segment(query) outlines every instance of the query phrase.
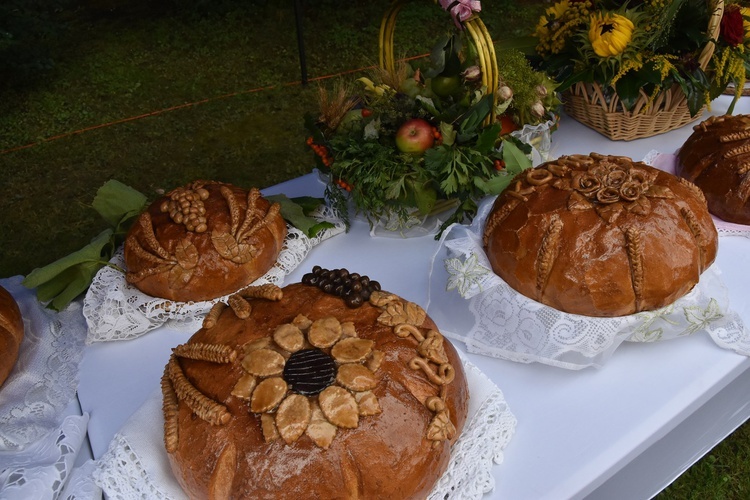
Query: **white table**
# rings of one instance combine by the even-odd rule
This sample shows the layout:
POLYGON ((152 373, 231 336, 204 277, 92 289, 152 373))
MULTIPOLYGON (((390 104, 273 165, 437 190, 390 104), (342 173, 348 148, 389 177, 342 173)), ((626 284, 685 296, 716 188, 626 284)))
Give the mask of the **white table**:
MULTIPOLYGON (((466 355, 501 388, 519 424, 505 454, 505 463, 494 468, 496 487, 490 497, 512 499, 561 498, 647 498, 659 492, 700 457, 750 417, 750 359, 719 348, 704 334, 653 344, 628 344, 621 346, 603 368, 573 372, 537 364, 526 365, 475 355, 466 355)), ((172 347, 186 341, 191 334, 162 328, 135 340, 88 346, 81 369, 79 393, 82 409, 90 413, 89 436, 95 458, 103 454, 114 434, 157 386, 172 347)), ((383 287, 417 303, 426 304, 429 260, 437 244, 432 237, 406 239, 369 237, 366 223, 356 223, 349 233, 332 238, 312 250, 306 262, 288 278, 288 283, 297 281, 315 264, 330 268, 345 267, 380 281, 383 287)), ((690 126, 668 134, 631 142, 611 142, 567 117, 553 137, 553 155, 594 152, 627 155, 639 160, 650 150, 673 153, 692 131, 690 126)), ((730 292, 731 305, 750 326, 750 307, 744 283, 750 276, 750 239, 738 237, 722 237, 717 261, 730 292)), ((322 194, 323 186, 312 174, 264 190, 267 194, 284 193, 290 196, 322 194)), ((715 114, 726 110, 727 97, 714 103, 715 114)), ((741 101, 735 113, 750 113, 750 104, 741 101)))

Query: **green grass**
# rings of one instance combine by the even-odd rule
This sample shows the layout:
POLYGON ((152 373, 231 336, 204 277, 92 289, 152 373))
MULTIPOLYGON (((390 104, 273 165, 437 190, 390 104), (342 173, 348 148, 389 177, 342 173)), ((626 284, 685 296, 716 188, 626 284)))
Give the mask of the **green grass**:
MULTIPOLYGON (((316 84, 333 82, 328 76, 376 65, 378 24, 389 0, 303 0, 304 33, 310 85, 301 86, 292 3, 269 0, 166 0, 159 2, 133 0, 7 0, 13 5, 28 6, 35 1, 45 9, 28 18, 15 14, 22 37, 9 41, 0 37, 0 172, 0 277, 24 274, 81 247, 106 225, 89 206, 98 186, 113 177, 153 197, 158 192, 200 178, 222 180, 245 186, 266 187, 311 171, 313 160, 304 143, 303 113, 315 111, 316 84)), ((750 426, 744 425, 659 496, 665 499, 702 498, 731 499, 750 496, 750 426)), ((413 1, 399 15, 394 46, 398 55, 411 56, 427 53, 438 34, 451 28, 447 15, 428 1, 413 1)), ((509 0, 484 0, 482 17, 495 41, 526 34, 531 29, 544 2, 513 2, 509 0)), ((364 74, 360 71, 344 77, 350 79, 364 74)))

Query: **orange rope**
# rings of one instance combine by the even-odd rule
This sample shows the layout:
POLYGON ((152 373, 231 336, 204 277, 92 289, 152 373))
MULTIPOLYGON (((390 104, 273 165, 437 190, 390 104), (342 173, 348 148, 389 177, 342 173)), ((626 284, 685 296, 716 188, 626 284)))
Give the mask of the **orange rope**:
MULTIPOLYGON (((163 114, 168 112, 191 107, 209 102, 241 95, 253 93, 276 88, 278 85, 270 86, 230 93, 170 107, 135 116, 129 117, 60 134, 46 138, 36 142, 0 151, 1 155, 33 147, 41 144, 68 137, 94 130, 163 114)), ((377 66, 370 66, 368 67, 344 71, 334 74, 311 78, 307 81, 320 81, 374 68, 377 66)), ((409 61, 426 57, 430 54, 423 54, 403 59, 405 61, 409 61)), ((301 80, 279 85, 285 87, 297 85, 301 85, 301 80)))

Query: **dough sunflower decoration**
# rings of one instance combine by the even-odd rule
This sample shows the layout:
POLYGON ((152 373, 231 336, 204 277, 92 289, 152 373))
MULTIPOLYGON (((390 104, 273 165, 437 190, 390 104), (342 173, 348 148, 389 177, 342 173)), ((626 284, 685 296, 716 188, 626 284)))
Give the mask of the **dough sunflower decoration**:
POLYGON ((231 395, 248 400, 250 411, 260 415, 264 437, 267 442, 280 438, 290 445, 306 433, 320 448, 327 448, 334 438, 338 428, 357 428, 360 418, 380 413, 381 409, 376 396, 371 391, 378 383, 377 371, 383 358, 383 352, 373 349, 374 341, 359 338, 352 322, 341 323, 337 318, 330 316, 313 321, 303 315, 298 315, 292 322, 278 326, 271 336, 252 341, 244 346, 244 356, 240 362, 245 372, 235 385, 231 395))

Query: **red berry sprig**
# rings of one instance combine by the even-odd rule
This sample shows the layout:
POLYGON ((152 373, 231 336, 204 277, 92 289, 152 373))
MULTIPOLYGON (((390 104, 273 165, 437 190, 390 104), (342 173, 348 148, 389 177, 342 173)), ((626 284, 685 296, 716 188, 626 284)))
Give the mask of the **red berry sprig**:
POLYGON ((333 162, 333 158, 330 154, 328 147, 314 143, 313 137, 307 137, 306 144, 312 149, 316 155, 320 157, 321 161, 326 167, 330 167, 333 162))
POLYGON ((352 191, 352 185, 351 185, 342 179, 337 179, 336 182, 337 185, 348 192, 352 191))
POLYGON ((442 144, 442 139, 443 141, 442 135, 438 128, 436 127, 432 127, 432 134, 435 140, 435 143, 438 145, 442 144))

